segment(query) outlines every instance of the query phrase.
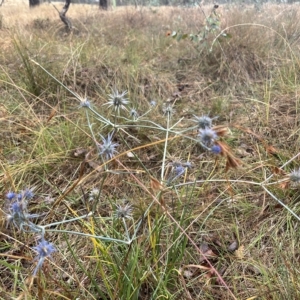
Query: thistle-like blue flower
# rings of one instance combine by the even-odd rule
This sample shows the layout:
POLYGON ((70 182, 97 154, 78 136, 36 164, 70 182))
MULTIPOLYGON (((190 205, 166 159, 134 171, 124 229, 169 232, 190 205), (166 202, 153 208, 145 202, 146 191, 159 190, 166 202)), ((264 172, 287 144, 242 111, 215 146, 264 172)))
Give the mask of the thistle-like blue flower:
POLYGON ((175 176, 176 178, 182 176, 180 175, 184 174, 185 170, 185 167, 183 165, 179 164, 180 165, 176 165, 174 168, 175 176))
POLYGON ((23 191, 21 193, 24 199, 29 200, 33 198, 34 196, 33 189, 28 189, 28 188, 23 191))
POLYGON ((40 232, 40 228, 39 228, 33 223, 29 220, 40 216, 37 214, 29 214, 27 208, 28 202, 34 195, 32 189, 27 188, 17 194, 13 192, 7 193, 6 198, 10 201, 6 204, 7 214, 6 212, 8 224, 12 223, 21 230, 33 232, 40 232))
POLYGON ((104 138, 100 133, 100 136, 102 140, 102 144, 100 144, 98 145, 99 149, 99 155, 103 155, 105 156, 107 160, 112 159, 112 158, 117 151, 116 152, 116 147, 120 144, 114 143, 112 141, 113 131, 110 135, 109 133, 107 138, 104 138))
POLYGON ((10 191, 6 194, 6 198, 11 201, 12 200, 16 197, 16 194, 14 192, 10 191))
POLYGON ((210 149, 213 145, 214 143, 218 138, 217 134, 213 129, 207 128, 203 129, 200 129, 200 131, 199 135, 201 146, 202 144, 205 148, 209 148, 210 149))
POLYGON ((124 96, 126 96, 128 92, 126 91, 121 92, 123 93, 119 93, 118 90, 114 89, 112 89, 112 93, 108 95, 109 99, 109 101, 105 104, 103 105, 108 105, 109 107, 113 107, 115 111, 120 111, 120 109, 126 110, 126 106, 129 102, 129 100, 124 96))
POLYGON ((208 116, 204 115, 200 117, 194 115, 194 119, 193 121, 197 123, 198 127, 201 129, 211 128, 212 126, 212 121, 216 118, 211 118, 208 116))
POLYGON ((56 251, 56 249, 53 244, 43 239, 42 241, 35 247, 32 248, 38 253, 38 256, 36 258, 38 261, 37 265, 33 274, 35 277, 38 271, 42 266, 44 261, 47 257, 51 258, 52 253, 56 251))
POLYGON ((211 148, 212 153, 216 154, 220 154, 222 151, 221 147, 218 145, 213 145, 211 148))
POLYGON ((169 184, 184 174, 187 168, 188 169, 192 167, 192 166, 191 162, 181 163, 180 161, 176 161, 172 163, 172 167, 173 166, 171 175, 167 181, 167 184, 169 184))

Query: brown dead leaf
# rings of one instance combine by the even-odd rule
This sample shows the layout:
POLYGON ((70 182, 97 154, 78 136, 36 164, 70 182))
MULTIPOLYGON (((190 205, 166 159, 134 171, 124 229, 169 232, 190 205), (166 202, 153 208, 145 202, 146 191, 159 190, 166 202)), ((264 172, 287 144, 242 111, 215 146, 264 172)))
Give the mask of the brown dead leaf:
POLYGON ((273 174, 278 175, 286 175, 286 172, 282 169, 278 168, 280 167, 274 166, 272 169, 273 174))
POLYGON ((47 123, 56 115, 58 107, 58 105, 55 105, 57 106, 53 107, 48 118, 46 122, 47 123))
POLYGON ((150 185, 151 189, 155 192, 163 191, 164 188, 162 184, 155 178, 151 176, 150 179, 150 185))
POLYGON ((229 131, 228 127, 226 127, 222 125, 218 125, 216 127, 215 125, 212 129, 216 132, 216 134, 220 137, 227 135, 229 131))
POLYGON ((217 253, 216 255, 210 247, 209 247, 207 243, 203 243, 200 245, 201 255, 199 260, 200 262, 201 263, 207 260, 208 259, 217 257, 217 253))
POLYGON ((88 149, 84 148, 78 148, 74 150, 73 155, 75 157, 85 157, 85 156, 88 151, 88 149))

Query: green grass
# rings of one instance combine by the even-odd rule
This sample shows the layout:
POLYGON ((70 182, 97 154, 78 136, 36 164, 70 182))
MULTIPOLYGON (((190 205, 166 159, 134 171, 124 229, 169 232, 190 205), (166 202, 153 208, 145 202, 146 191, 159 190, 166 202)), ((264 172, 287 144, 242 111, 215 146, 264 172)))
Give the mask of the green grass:
MULTIPOLYGON (((31 11, 25 7, 9 7, 4 2, 1 22, 0 85, 0 151, 1 157, 0 184, 2 192, 0 254, 0 299, 196 299, 299 299, 299 203, 298 187, 288 183, 288 174, 299 167, 299 82, 300 66, 298 6, 266 5, 259 11, 252 7, 221 6, 221 27, 233 37, 219 41, 215 39, 219 31, 210 34, 205 42, 178 41, 167 35, 168 31, 197 34, 203 27, 205 19, 202 9, 161 7, 154 10, 147 8, 119 8, 114 11, 103 12, 92 6, 72 5, 68 13, 75 29, 70 33, 66 32, 54 9, 46 3, 31 11), (40 226, 68 220, 91 213, 90 217, 47 227, 45 236, 57 249, 50 260, 46 259, 36 277, 31 276, 37 263, 34 250, 40 234, 22 231, 6 221, 7 208, 5 196, 8 191, 19 191, 33 186, 35 195, 28 205, 30 213, 41 215, 34 222, 40 226), (240 163, 238 167, 226 169, 226 155, 214 155, 199 145, 194 115, 215 117, 213 124, 229 130, 221 139, 240 163), (141 117, 134 122, 125 110, 118 115, 105 104, 113 90, 128 91, 129 109, 134 107, 141 117), (99 133, 105 137, 112 132, 117 152, 110 162, 99 155, 95 142, 102 143, 99 133), (168 186, 168 180, 173 174, 172 166, 179 161, 192 163, 192 167, 168 186), (114 212, 127 201, 132 205, 132 218, 116 218, 114 212), (175 108, 169 120, 162 110, 170 103, 175 108), (89 99, 92 109, 79 106, 82 99, 89 99), (95 188, 100 192, 91 200, 90 192, 95 188), (152 99, 158 103, 156 107, 149 106, 152 99)), ((212 7, 203 7, 207 17, 212 7)))

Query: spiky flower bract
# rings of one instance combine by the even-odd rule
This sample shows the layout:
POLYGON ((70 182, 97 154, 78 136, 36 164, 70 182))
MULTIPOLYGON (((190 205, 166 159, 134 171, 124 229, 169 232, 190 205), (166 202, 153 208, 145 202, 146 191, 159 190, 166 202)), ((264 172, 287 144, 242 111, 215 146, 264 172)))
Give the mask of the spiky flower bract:
POLYGON ((99 151, 99 155, 101 155, 105 156, 107 160, 112 159, 112 158, 117 151, 116 152, 116 148, 119 144, 118 143, 114 143, 112 142, 113 132, 109 134, 108 134, 107 138, 104 138, 100 133, 100 136, 102 140, 102 144, 100 144, 98 145, 99 151))
POLYGON ((7 220, 8 224, 12 223, 21 230, 35 232, 39 232, 40 230, 35 224, 30 221, 30 219, 40 216, 36 214, 29 214, 27 208, 28 200, 32 199, 34 195, 32 189, 28 189, 28 188, 18 193, 16 193, 11 191, 6 194, 7 201, 6 207, 7 213, 6 211, 7 220))
POLYGON ((214 144, 214 143, 218 138, 217 134, 214 130, 209 128, 204 128, 206 129, 200 129, 199 135, 200 141, 201 144, 210 149, 214 144))
POLYGON ((173 114, 174 114, 175 110, 171 104, 169 102, 168 104, 164 104, 163 108, 162 109, 164 114, 169 116, 173 114))
POLYGON ((297 170, 295 170, 290 173, 289 178, 292 185, 296 185, 300 184, 300 168, 297 170))
POLYGON ((139 116, 137 111, 135 110, 137 109, 132 108, 130 111, 130 117, 134 120, 136 120, 139 116))
POLYGON ((82 108, 91 108, 91 104, 89 100, 86 98, 84 100, 83 98, 79 106, 80 108, 84 107, 82 108))
POLYGON ((128 92, 126 91, 121 92, 123 93, 119 93, 118 90, 114 89, 112 89, 112 93, 108 95, 109 99, 109 101, 105 104, 103 105, 108 105, 109 107, 113 107, 115 111, 120 111, 120 109, 127 110, 126 107, 126 106, 129 102, 129 100, 124 96, 126 96, 128 92))
POLYGON ((38 262, 33 274, 35 276, 38 271, 42 266, 44 261, 47 257, 51 258, 52 253, 56 251, 56 249, 53 244, 43 239, 42 239, 40 243, 35 247, 32 248, 38 253, 38 255, 35 259, 39 261, 38 262))
POLYGON ((210 118, 209 116, 204 115, 199 117, 194 115, 194 119, 193 121, 197 123, 198 127, 201 129, 211 128, 212 126, 212 122, 214 118, 210 118))
POLYGON ((176 161, 172 163, 173 168, 172 171, 173 175, 172 173, 171 175, 167 182, 169 184, 175 180, 176 179, 180 177, 185 173, 186 169, 188 169, 192 167, 192 166, 191 162, 181 163, 180 161, 176 161))
POLYGON ((116 205, 116 209, 114 215, 117 218, 124 219, 126 218, 131 219, 132 217, 132 213, 133 209, 131 204, 127 203, 125 204, 118 204, 116 205))

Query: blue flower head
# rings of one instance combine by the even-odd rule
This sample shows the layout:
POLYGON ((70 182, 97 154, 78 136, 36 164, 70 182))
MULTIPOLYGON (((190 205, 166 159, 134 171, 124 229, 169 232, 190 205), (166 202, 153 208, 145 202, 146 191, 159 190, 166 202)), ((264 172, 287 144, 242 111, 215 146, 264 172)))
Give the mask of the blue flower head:
POLYGON ((13 200, 16 196, 16 194, 14 192, 10 191, 6 194, 6 198, 9 200, 13 200))
POLYGON ((185 170, 185 167, 184 166, 180 164, 181 165, 178 165, 174 167, 174 171, 176 175, 175 176, 176 178, 182 176, 180 175, 184 174, 185 170))
POLYGON ((38 271, 42 266, 44 261, 47 257, 51 258, 52 253, 56 251, 56 249, 53 244, 43 239, 36 247, 33 247, 33 248, 38 254, 37 258, 35 259, 39 261, 38 262, 33 274, 35 276, 38 271))
POLYGON ((8 224, 12 223, 21 230, 32 232, 39 232, 40 230, 34 223, 29 220, 40 216, 37 214, 32 214, 28 213, 28 201, 34 197, 33 189, 26 188, 26 189, 22 191, 17 194, 17 193, 11 191, 6 194, 6 198, 9 200, 6 206, 6 213, 8 224))
POLYGON ((211 148, 212 153, 216 154, 220 154, 222 151, 221 147, 218 145, 213 145, 211 148))
POLYGON ((105 156, 107 160, 112 159, 112 158, 117 151, 116 152, 116 147, 120 144, 114 143, 112 141, 113 131, 110 135, 109 133, 107 138, 104 138, 100 133, 100 136, 102 140, 102 144, 100 144, 98 145, 99 149, 99 154, 105 156))
POLYGON ((194 119, 193 121, 197 123, 198 127, 201 129, 211 128, 212 126, 212 121, 216 118, 211 118, 208 116, 204 115, 200 117, 194 115, 194 119))
POLYGON ((22 192, 23 197, 27 200, 29 200, 33 198, 34 196, 33 190, 32 189, 28 189, 28 188, 23 191, 22 192))
POLYGON ((209 128, 204 128, 206 129, 201 129, 199 134, 200 142, 203 146, 207 148, 211 148, 216 140, 218 139, 218 135, 217 134, 214 130, 209 128))

